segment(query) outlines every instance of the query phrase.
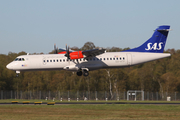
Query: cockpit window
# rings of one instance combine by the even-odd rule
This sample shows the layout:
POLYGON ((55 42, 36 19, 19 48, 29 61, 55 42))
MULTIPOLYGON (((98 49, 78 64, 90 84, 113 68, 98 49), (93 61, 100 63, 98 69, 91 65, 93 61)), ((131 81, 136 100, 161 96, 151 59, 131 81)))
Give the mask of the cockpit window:
POLYGON ((18 61, 19 58, 17 58, 13 61, 18 61))
POLYGON ((17 58, 13 61, 25 61, 25 59, 23 58, 17 58))

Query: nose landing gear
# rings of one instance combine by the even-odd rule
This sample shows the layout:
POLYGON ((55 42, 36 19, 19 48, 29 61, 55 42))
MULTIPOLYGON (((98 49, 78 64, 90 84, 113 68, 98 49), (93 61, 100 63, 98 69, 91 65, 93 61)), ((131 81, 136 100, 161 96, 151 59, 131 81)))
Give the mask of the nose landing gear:
POLYGON ((19 74, 16 74, 16 77, 19 77, 19 74))
POLYGON ((16 77, 19 77, 20 71, 16 71, 16 77))

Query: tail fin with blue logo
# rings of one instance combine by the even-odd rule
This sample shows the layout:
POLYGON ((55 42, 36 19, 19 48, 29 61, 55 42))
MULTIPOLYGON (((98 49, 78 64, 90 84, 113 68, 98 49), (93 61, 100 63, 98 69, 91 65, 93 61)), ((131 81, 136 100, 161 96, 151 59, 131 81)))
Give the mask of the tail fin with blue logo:
POLYGON ((168 35, 169 29, 170 31, 170 26, 166 25, 162 25, 164 26, 159 26, 154 32, 154 33, 150 39, 149 39, 144 43, 140 46, 139 47, 128 50, 127 50, 121 52, 148 52, 159 53, 163 53, 166 42, 166 40, 168 35))

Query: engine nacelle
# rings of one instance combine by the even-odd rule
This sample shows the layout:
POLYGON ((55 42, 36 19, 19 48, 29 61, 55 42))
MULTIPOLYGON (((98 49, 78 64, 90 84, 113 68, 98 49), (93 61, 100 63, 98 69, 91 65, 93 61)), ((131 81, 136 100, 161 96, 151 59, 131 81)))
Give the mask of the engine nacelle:
POLYGON ((82 55, 82 51, 74 51, 76 52, 71 52, 70 55, 70 59, 77 59, 84 58, 83 53, 82 55))

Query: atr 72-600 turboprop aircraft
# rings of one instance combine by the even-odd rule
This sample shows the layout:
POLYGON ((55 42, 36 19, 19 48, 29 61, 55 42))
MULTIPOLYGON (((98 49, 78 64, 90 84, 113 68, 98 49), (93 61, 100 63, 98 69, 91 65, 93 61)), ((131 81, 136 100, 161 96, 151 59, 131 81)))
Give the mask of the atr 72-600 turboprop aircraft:
POLYGON ((89 71, 94 70, 108 68, 115 68, 126 67, 155 60, 163 58, 168 57, 172 54, 168 53, 163 53, 170 26, 165 25, 163 26, 159 26, 154 32, 154 33, 150 39, 140 46, 136 48, 124 51, 118 52, 105 52, 105 49, 102 48, 89 50, 87 51, 70 51, 66 46, 66 51, 61 53, 62 54, 53 54, 31 55, 23 55, 19 56, 13 61, 6 66, 8 69, 16 71, 17 75, 21 71, 45 70, 64 70, 77 72, 78 77, 79 76, 83 76, 81 75, 87 76, 89 75, 89 71))

